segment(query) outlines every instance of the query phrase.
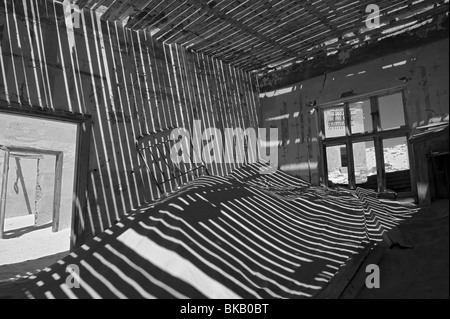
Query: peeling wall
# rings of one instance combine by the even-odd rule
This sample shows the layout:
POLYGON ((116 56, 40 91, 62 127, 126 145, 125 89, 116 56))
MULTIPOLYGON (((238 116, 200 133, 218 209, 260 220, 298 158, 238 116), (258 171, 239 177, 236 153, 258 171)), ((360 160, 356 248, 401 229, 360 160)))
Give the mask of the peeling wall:
POLYGON ((406 91, 407 114, 408 124, 411 129, 420 126, 435 122, 448 121, 449 117, 449 77, 448 73, 449 63, 449 44, 448 39, 443 40, 391 55, 385 56, 321 76, 306 80, 289 87, 275 91, 261 94, 260 121, 264 127, 279 127, 282 136, 280 143, 280 162, 281 168, 294 175, 298 176, 317 184, 319 180, 318 162, 319 158, 317 119, 317 113, 313 111, 313 106, 335 101, 349 95, 357 96, 398 87, 404 87, 406 91))
MULTIPOLYGON (((92 116, 92 136, 88 179, 87 207, 82 207, 82 215, 78 216, 88 238, 108 228, 117 220, 131 210, 157 197, 156 189, 151 186, 149 176, 138 157, 135 147, 136 138, 146 133, 177 126, 190 129, 194 119, 203 120, 204 127, 257 127, 258 88, 254 77, 216 60, 187 52, 180 47, 164 45, 153 40, 149 33, 131 31, 116 23, 101 21, 90 11, 83 11, 81 29, 65 29, 63 6, 47 0, 29 1, 8 1, 0 1, 0 100, 11 107, 29 109, 57 110, 92 116)), ((233 167, 212 167, 211 172, 218 174, 227 174, 233 167)))

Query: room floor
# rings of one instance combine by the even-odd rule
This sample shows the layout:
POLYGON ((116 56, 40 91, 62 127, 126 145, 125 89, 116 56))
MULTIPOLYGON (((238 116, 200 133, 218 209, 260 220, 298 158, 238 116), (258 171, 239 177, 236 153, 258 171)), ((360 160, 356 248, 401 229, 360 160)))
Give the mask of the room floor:
POLYGON ((48 265, 42 264, 43 258, 50 256, 63 254, 70 249, 70 228, 56 233, 52 233, 52 225, 50 224, 40 227, 34 228, 34 214, 22 217, 13 218, 5 220, 4 239, 0 239, 0 280, 8 279, 14 277, 19 274, 25 274, 28 272, 33 272, 43 266, 48 266, 58 260, 49 259, 48 265), (36 260, 40 260, 39 265, 35 265, 36 260))
POLYGON ((380 268, 381 277, 380 284, 381 288, 368 290, 365 286, 356 298, 363 299, 449 299, 449 200, 440 200, 433 203, 430 207, 423 209, 412 219, 403 223, 399 229, 414 247, 410 249, 392 248, 386 251, 378 264, 380 268))
MULTIPOLYGON (((441 200, 435 202, 428 208, 423 209, 412 219, 403 223, 399 228, 403 235, 409 240, 413 247, 412 249, 393 248, 386 251, 378 264, 381 271, 381 288, 370 290, 364 287, 357 297, 359 299, 371 299, 436 298, 449 298, 449 200, 441 200)), ((36 240, 41 234, 46 234, 46 229, 27 234, 18 239, 0 241, 0 255, 2 256, 0 268, 0 282, 4 282, 19 275, 31 275, 35 270, 44 268, 67 256, 67 247, 58 245, 68 235, 65 231, 51 236, 48 231, 44 239, 36 240), (21 243, 34 242, 34 248, 29 250, 29 261, 16 260, 16 263, 5 265, 5 259, 9 263, 15 261, 12 248, 17 243, 21 238, 21 243), (49 256, 50 250, 45 250, 48 256, 42 258, 42 246, 52 249, 53 254, 49 256)))

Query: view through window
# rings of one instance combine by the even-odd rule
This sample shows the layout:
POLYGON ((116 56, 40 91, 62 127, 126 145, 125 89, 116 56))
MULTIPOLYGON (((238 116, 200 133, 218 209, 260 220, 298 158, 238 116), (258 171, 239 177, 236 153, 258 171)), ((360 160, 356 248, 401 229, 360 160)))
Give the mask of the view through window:
POLYGON ((346 102, 323 109, 321 113, 322 119, 323 143, 327 161, 326 165, 328 181, 334 184, 354 187, 359 186, 372 189, 379 189, 380 172, 384 172, 382 188, 406 192, 411 190, 410 177, 410 162, 408 150, 406 121, 405 119, 403 93, 401 91, 364 99, 346 102))

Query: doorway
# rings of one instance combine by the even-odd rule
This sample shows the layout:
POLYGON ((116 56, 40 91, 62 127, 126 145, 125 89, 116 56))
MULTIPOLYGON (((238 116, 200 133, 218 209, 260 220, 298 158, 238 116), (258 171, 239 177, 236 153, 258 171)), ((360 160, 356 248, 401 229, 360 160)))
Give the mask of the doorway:
MULTIPOLYGON (((0 239, 5 239, 4 232, 5 221, 9 221, 8 230, 14 229, 14 222, 23 224, 26 219, 31 226, 40 227, 51 223, 53 233, 69 227, 71 212, 66 207, 66 213, 61 214, 61 195, 68 195, 74 191, 67 184, 63 194, 64 152, 40 149, 10 147, 0 146, 4 154, 2 179, 0 191, 1 200, 0 211, 0 239)), ((66 173, 73 175, 74 162, 72 161, 66 168, 66 173)))
POLYGON ((15 264, 26 261, 69 252, 71 247, 71 234, 76 184, 79 134, 80 124, 76 122, 64 121, 41 117, 0 112, 0 251, 0 265, 15 264))

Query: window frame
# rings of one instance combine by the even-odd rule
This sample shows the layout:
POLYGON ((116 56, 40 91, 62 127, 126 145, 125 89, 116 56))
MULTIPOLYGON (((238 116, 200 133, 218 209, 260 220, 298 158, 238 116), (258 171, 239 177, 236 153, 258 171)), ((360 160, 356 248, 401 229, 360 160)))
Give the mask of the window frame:
MULTIPOLYGON (((355 166, 353 152, 353 146, 355 143, 372 141, 375 147, 376 163, 377 167, 377 184, 378 192, 383 192, 387 190, 387 186, 383 148, 383 141, 387 139, 402 137, 409 139, 411 132, 406 100, 406 88, 401 87, 391 89, 358 96, 354 96, 334 102, 330 102, 318 106, 319 125, 319 139, 321 158, 320 164, 322 172, 323 185, 329 186, 328 165, 326 151, 327 147, 334 146, 346 145, 348 160, 348 180, 350 189, 356 189, 355 166), (398 94, 399 92, 402 96, 403 106, 403 112, 405 119, 405 125, 397 128, 386 129, 382 129, 381 123, 379 98, 386 96, 398 94), (371 106, 372 128, 372 132, 354 133, 352 131, 350 105, 362 100, 369 100, 371 106), (325 132, 326 132, 324 111, 340 107, 344 107, 345 121, 345 135, 340 137, 327 138, 325 132)), ((414 167, 412 146, 408 143, 409 163, 410 161, 411 192, 415 193, 417 190, 415 183, 415 178, 413 172, 414 167)))

